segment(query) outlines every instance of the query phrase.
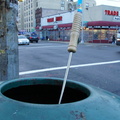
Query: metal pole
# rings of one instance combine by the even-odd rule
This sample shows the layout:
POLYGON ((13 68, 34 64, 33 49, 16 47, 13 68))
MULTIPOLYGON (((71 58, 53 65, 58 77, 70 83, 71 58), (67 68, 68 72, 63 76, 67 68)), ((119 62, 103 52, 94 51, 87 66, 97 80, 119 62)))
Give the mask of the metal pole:
POLYGON ((82 25, 81 37, 81 43, 84 43, 84 33, 83 28, 84 24, 83 26, 84 22, 84 9, 83 11, 84 7, 84 0, 82 0, 82 23, 81 27, 82 25))

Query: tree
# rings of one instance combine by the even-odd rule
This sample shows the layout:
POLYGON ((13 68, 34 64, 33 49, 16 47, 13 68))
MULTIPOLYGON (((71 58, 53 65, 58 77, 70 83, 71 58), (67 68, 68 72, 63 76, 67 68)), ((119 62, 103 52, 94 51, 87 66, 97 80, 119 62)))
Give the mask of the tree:
POLYGON ((18 4, 17 0, 0 0, 0 81, 11 80, 19 77, 19 69, 18 52, 18 44, 17 31, 17 27, 16 23, 17 21, 17 17, 18 9, 17 11, 18 5, 18 4))

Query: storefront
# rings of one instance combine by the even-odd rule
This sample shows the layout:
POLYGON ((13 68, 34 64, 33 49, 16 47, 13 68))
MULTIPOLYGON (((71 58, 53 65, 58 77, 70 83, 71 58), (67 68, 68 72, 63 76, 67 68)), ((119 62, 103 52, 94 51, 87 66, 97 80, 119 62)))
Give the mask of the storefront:
POLYGON ((43 38, 41 39, 45 40, 48 36, 49 40, 56 41, 69 41, 69 37, 71 28, 72 27, 72 23, 68 24, 70 23, 66 24, 58 24, 57 26, 53 25, 47 26, 42 26, 42 32, 43 38))
POLYGON ((48 40, 57 41, 69 41, 71 26, 72 28, 72 23, 74 15, 74 11, 72 12, 67 12, 59 14, 54 15, 41 18, 41 26, 40 30, 36 30, 39 31, 42 33, 42 38, 40 39, 45 40, 48 38, 50 39, 48 40))
MULTIPOLYGON (((83 32, 83 38, 84 42, 101 43, 111 43, 112 39, 112 36, 115 35, 115 37, 117 32, 120 28, 120 14, 119 7, 108 6, 104 5, 99 5, 101 6, 96 6, 88 8, 89 9, 84 9, 84 14, 82 15, 83 19, 83 26, 80 28, 82 29, 83 28, 82 34, 83 32)), ((41 26, 39 30, 36 31, 40 31, 41 37, 42 40, 46 40, 46 37, 50 39, 48 40, 61 41, 69 41, 72 24, 74 16, 74 15, 76 11, 71 11, 73 12, 68 12, 55 15, 49 16, 42 18, 41 19, 41 26)), ((81 40, 81 31, 80 29, 80 35, 79 39, 81 40)))
POLYGON ((104 21, 94 21, 92 22, 88 22, 86 28, 87 26, 86 32, 88 29, 89 33, 89 37, 90 36, 88 41, 90 42, 97 43, 110 43, 112 42, 112 38, 114 34, 116 36, 117 31, 120 29, 120 22, 116 22, 104 21))

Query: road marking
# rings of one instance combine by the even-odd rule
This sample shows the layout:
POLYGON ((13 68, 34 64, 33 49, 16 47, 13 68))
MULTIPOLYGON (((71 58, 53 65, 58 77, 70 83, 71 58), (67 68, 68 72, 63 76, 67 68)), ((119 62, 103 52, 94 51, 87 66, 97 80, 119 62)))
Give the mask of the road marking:
MULTIPOLYGON (((30 46, 26 47, 26 46, 24 47, 26 49, 30 49, 33 48, 31 49, 35 48, 37 49, 37 48, 41 49, 39 48, 54 48, 58 47, 56 48, 61 47, 66 47, 68 45, 62 45, 58 46, 38 46, 36 47, 32 46, 28 47, 30 46)), ((23 48, 23 46, 18 48, 21 50, 23 49, 23 48)))
MULTIPOLYGON (((44 72, 56 70, 66 69, 67 67, 68 66, 64 66, 60 67, 48 68, 44 69, 34 70, 22 72, 19 73, 19 75, 31 74, 40 72, 44 72)), ((95 63, 84 64, 76 65, 71 65, 70 68, 74 68, 83 67, 91 66, 102 65, 109 64, 120 63, 120 60, 118 60, 114 61, 103 62, 95 63)))

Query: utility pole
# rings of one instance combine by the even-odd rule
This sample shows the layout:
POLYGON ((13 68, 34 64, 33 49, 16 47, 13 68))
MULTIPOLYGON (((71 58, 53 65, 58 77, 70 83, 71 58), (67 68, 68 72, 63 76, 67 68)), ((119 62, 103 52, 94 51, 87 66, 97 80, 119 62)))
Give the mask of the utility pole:
POLYGON ((17 23, 18 5, 18 1, 16 0, 0 0, 0 81, 11 80, 19 77, 19 70, 18 53, 18 43, 17 32, 17 28, 16 21, 17 23))

